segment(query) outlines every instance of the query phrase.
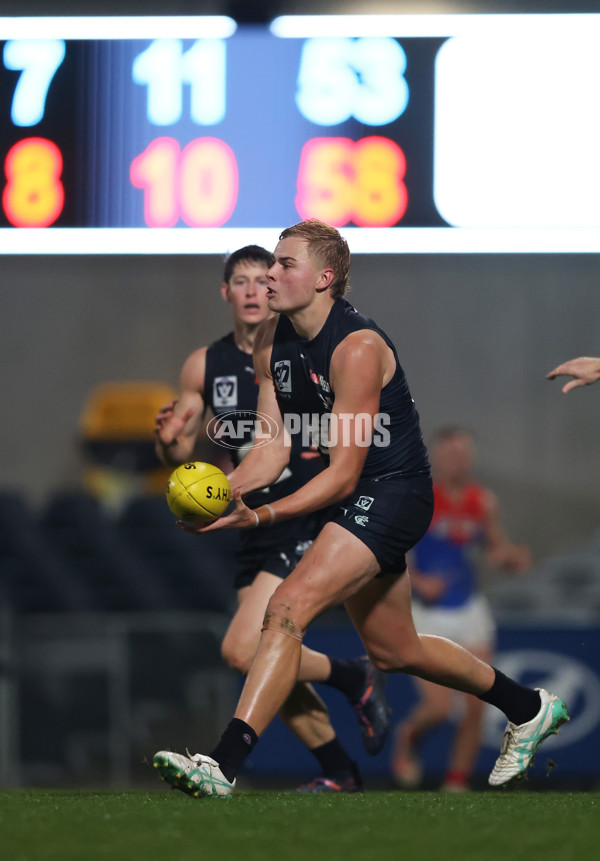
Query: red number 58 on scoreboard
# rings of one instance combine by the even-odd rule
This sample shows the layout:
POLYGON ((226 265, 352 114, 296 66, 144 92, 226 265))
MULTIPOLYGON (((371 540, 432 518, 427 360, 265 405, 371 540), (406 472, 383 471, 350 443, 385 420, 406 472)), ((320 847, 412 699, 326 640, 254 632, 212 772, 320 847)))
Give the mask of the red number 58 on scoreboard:
POLYGON ((356 141, 346 138, 315 138, 308 141, 303 148, 300 161, 297 184, 296 207, 302 218, 315 217, 336 226, 343 226, 351 221, 362 227, 380 227, 393 225, 402 219, 407 207, 408 195, 404 180, 406 169, 406 160, 402 149, 390 139, 379 136, 371 136, 356 141))

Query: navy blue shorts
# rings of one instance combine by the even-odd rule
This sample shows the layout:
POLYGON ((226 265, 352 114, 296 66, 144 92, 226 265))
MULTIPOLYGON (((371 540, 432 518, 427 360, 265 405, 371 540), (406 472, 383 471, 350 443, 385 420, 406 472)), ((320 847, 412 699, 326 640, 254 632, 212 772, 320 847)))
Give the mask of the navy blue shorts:
POLYGON ((374 554, 380 566, 380 574, 402 574, 406 569, 406 553, 423 537, 432 519, 434 502, 431 477, 424 475, 411 477, 395 476, 379 479, 361 479, 355 490, 338 506, 333 508, 328 520, 337 523, 360 539, 374 554))
POLYGON ((306 549, 318 533, 323 524, 324 512, 317 512, 307 516, 255 529, 241 531, 239 548, 236 553, 239 569, 234 581, 235 590, 251 585, 260 571, 265 571, 283 579, 296 567, 306 549))

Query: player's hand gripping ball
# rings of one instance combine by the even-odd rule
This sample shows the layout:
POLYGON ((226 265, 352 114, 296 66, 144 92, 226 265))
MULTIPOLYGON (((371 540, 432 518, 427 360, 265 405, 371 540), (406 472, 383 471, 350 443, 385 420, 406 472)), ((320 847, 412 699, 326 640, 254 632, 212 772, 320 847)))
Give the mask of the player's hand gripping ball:
POLYGON ((193 462, 179 465, 168 479, 166 498, 170 509, 179 519, 196 523, 209 523, 223 514, 231 500, 231 488, 227 477, 218 467, 202 462, 193 462))

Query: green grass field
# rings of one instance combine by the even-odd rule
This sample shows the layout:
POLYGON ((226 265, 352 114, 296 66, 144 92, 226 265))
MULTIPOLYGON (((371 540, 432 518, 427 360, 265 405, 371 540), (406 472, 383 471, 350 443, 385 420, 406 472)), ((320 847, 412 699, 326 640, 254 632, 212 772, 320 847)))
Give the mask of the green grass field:
POLYGON ((486 861, 493 858, 503 861, 585 861, 597 857, 600 828, 600 793, 578 793, 510 791, 460 794, 379 792, 340 796, 306 796, 288 792, 246 791, 226 800, 203 799, 193 800, 178 792, 112 792, 31 790, 0 792, 0 857, 6 861, 92 861, 103 859, 138 861, 197 861, 201 859, 252 861, 351 861, 355 859, 407 861, 486 861))

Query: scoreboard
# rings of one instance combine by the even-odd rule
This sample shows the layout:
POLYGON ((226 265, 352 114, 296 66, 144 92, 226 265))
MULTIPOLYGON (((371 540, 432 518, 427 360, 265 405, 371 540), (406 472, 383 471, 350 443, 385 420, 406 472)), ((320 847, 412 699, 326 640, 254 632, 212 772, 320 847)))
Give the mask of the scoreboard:
POLYGON ((228 17, 0 18, 0 253, 221 253, 251 241, 273 247, 281 228, 313 216, 340 227, 357 253, 514 252, 600 252, 600 121, 598 117, 600 15, 484 15, 374 16, 281 17, 267 25, 238 25, 228 17))

